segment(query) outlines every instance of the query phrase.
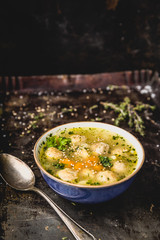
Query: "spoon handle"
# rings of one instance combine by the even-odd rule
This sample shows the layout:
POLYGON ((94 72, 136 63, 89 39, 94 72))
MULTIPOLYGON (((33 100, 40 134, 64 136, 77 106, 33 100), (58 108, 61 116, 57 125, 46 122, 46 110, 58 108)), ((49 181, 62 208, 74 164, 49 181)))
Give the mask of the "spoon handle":
POLYGON ((96 238, 90 233, 77 223, 69 216, 55 203, 41 190, 35 187, 34 187, 30 190, 32 190, 40 194, 50 205, 56 212, 62 220, 66 225, 71 232, 75 238, 77 240, 96 240, 96 238))

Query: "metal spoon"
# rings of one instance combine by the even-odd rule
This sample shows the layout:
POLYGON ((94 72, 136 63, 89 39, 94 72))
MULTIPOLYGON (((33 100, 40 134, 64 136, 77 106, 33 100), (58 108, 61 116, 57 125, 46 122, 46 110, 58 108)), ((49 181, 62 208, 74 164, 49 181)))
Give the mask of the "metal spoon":
POLYGON ((24 162, 17 158, 11 155, 3 153, 4 154, 0 154, 0 173, 5 182, 13 188, 18 190, 25 191, 34 191, 40 194, 50 205, 56 212, 66 225, 73 235, 77 240, 96 240, 96 238, 90 233, 82 227, 77 223, 70 217, 41 190, 37 188, 34 186, 35 182, 35 176, 31 169, 24 162))

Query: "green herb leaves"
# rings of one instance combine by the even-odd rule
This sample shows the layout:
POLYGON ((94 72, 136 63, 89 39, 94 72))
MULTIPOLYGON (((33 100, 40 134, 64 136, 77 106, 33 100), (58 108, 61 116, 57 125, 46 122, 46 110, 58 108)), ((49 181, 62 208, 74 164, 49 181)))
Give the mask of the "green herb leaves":
POLYGON ((52 137, 48 137, 46 141, 46 148, 53 147, 54 147, 60 150, 61 151, 65 151, 68 145, 69 146, 70 146, 71 140, 70 138, 60 137, 54 136, 50 136, 52 137))
POLYGON ((56 149, 58 145, 57 144, 56 136, 50 136, 52 137, 48 137, 46 143, 46 148, 52 147, 56 147, 56 149))
POLYGON ((128 122, 129 127, 134 127, 136 132, 140 132, 138 133, 142 136, 144 136, 144 130, 145 128, 143 118, 137 113, 140 112, 143 110, 149 110, 153 111, 155 108, 156 107, 148 104, 144 104, 141 102, 137 102, 135 103, 137 104, 133 105, 128 97, 125 97, 123 102, 120 102, 120 104, 116 104, 107 102, 101 102, 105 109, 110 109, 114 110, 115 113, 118 113, 118 117, 115 120, 115 125, 119 126, 120 122, 125 120, 129 121, 128 122))
POLYGON ((64 169, 65 165, 64 163, 59 163, 59 161, 55 163, 53 163, 53 166, 58 169, 64 169))
POLYGON ((96 185, 94 186, 99 185, 101 184, 98 182, 94 182, 91 180, 89 180, 85 183, 91 185, 96 185))
POLYGON ((70 145, 71 141, 71 139, 70 138, 60 137, 57 139, 58 145, 58 149, 62 151, 66 150, 66 147, 70 145))
POLYGON ((99 156, 100 162, 103 166, 104 167, 109 167, 109 168, 113 166, 112 162, 111 164, 112 159, 108 157, 104 156, 99 156))

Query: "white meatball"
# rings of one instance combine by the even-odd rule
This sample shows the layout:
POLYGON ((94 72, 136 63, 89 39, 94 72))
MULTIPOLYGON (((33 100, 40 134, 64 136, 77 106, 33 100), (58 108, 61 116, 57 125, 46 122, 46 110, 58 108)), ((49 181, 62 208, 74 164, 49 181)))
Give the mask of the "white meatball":
POLYGON ((55 160, 59 159, 63 157, 63 153, 56 148, 54 147, 49 147, 46 151, 45 153, 47 157, 48 160, 50 160, 57 159, 55 160))
POLYGON ((80 149, 79 147, 77 151, 75 151, 74 155, 76 158, 85 159, 88 157, 89 157, 89 155, 86 149, 82 147, 80 147, 80 149))
POLYGON ((87 143, 83 143, 79 146, 82 148, 89 149, 89 145, 87 143))
POLYGON ((102 184, 107 183, 111 183, 116 181, 117 180, 116 175, 116 174, 108 170, 104 171, 101 171, 97 173, 96 177, 96 181, 100 183, 104 183, 102 184))
POLYGON ((90 169, 84 168, 84 169, 80 171, 79 176, 80 179, 93 179, 95 175, 94 174, 90 169))
POLYGON ((66 169, 60 170, 57 172, 57 176, 61 179, 65 181, 67 181, 71 182, 77 179, 77 171, 69 168, 64 168, 66 169))
POLYGON ((123 173, 126 169, 126 167, 124 163, 120 161, 116 161, 113 166, 112 169, 114 171, 117 173, 123 173))
POLYGON ((82 180, 77 183, 80 185, 86 185, 88 180, 82 180))
POLYGON ((85 142, 86 138, 85 136, 77 135, 73 135, 70 137, 71 139, 72 144, 76 144, 77 145, 83 143, 81 142, 85 142))
POLYGON ((103 154, 108 153, 109 147, 109 145, 103 142, 97 142, 99 143, 95 143, 91 145, 90 149, 95 153, 99 155, 103 154))

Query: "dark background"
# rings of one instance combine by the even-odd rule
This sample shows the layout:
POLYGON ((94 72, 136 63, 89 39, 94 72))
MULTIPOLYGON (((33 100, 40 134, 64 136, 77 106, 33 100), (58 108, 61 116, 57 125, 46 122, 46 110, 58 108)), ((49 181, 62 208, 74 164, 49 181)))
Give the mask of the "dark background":
POLYGON ((146 69, 159 70, 160 58, 160 0, 154 0, 79 0, 61 0, 19 1, 21 0, 9 1, 4 0, 0 4, 0 75, 26 75, 59 74, 94 73, 118 71, 146 69))

